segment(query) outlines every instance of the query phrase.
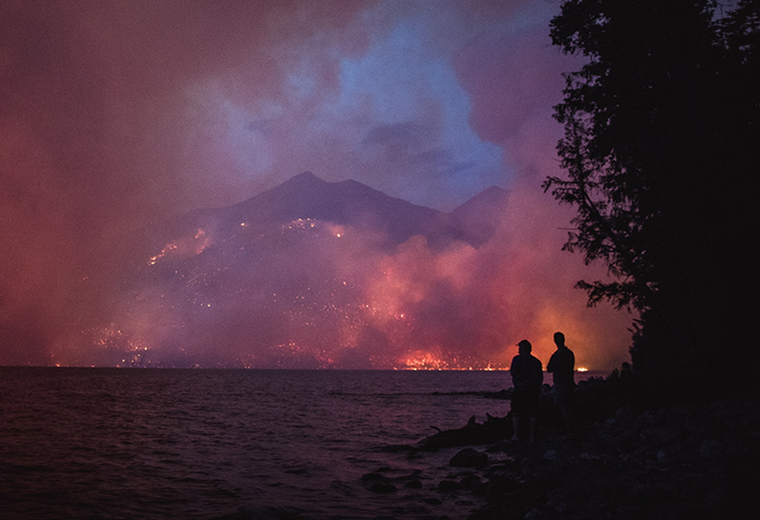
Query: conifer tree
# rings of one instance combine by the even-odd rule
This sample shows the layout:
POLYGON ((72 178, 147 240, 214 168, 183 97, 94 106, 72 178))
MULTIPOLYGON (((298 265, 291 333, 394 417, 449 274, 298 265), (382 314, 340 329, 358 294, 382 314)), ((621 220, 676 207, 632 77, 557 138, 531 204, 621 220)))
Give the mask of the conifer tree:
POLYGON ((754 320, 757 269, 752 253, 758 234, 758 150, 760 146, 760 77, 758 73, 759 12, 757 0, 741 0, 733 11, 724 12, 719 4, 706 0, 567 0, 551 23, 551 38, 565 53, 582 53, 589 61, 578 71, 566 74, 565 100, 555 107, 555 117, 566 129, 557 149, 567 176, 547 178, 543 187, 561 202, 575 206, 578 212, 564 249, 581 251, 586 261, 604 261, 616 278, 614 282, 580 281, 577 286, 588 291, 590 305, 606 299, 621 307, 633 307, 640 312, 632 353, 635 368, 671 368, 675 363, 705 366, 716 345, 732 357, 755 353, 746 347, 754 320))

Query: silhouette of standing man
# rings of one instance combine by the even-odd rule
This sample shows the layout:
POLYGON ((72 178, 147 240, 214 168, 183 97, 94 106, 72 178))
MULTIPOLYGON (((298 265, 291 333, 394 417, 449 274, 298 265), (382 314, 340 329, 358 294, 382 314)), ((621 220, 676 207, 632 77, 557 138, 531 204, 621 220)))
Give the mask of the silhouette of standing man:
POLYGON ((525 419, 529 419, 529 442, 535 442, 536 419, 539 405, 540 390, 543 383, 542 363, 531 354, 532 346, 528 340, 523 340, 518 343, 519 350, 518 355, 513 358, 510 369, 514 390, 511 405, 513 417, 513 441, 519 441, 521 437, 520 433, 524 428, 525 419))
POLYGON ((567 431, 570 433, 575 433, 575 425, 574 416, 572 408, 575 385, 574 378, 574 368, 575 360, 573 352, 565 345, 565 338, 564 334, 560 332, 556 332, 553 339, 558 349, 553 353, 547 366, 547 371, 553 373, 553 390, 555 402, 561 409, 567 431))

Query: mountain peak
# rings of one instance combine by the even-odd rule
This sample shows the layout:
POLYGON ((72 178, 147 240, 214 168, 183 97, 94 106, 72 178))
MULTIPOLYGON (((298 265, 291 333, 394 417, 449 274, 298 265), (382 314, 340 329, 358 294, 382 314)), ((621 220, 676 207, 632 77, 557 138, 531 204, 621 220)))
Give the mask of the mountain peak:
POLYGON ((449 216, 459 233, 468 238, 470 243, 477 247, 489 241, 494 235, 498 226, 498 217, 507 206, 510 192, 496 186, 492 186, 477 194, 451 212, 449 216))
POLYGON ((299 174, 298 174, 291 178, 293 180, 297 179, 320 180, 317 176, 310 171, 305 171, 299 174))
POLYGON ((319 178, 314 174, 310 171, 305 171, 292 177, 283 183, 284 184, 292 183, 305 184, 307 185, 312 184, 323 184, 326 182, 319 178))

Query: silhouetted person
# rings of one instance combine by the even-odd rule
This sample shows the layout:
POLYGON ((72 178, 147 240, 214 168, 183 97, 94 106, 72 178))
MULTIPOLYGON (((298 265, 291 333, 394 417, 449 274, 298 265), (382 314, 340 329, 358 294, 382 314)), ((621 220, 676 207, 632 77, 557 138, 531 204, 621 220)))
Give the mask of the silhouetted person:
POLYGON ((565 339, 564 334, 558 331, 554 335, 554 341, 558 349, 553 353, 547 366, 547 371, 553 373, 553 393, 555 402, 561 409, 566 428, 569 433, 575 433, 575 424, 573 410, 573 394, 575 389, 574 374, 574 368, 575 360, 573 352, 565 345, 565 339))
POLYGON ((539 405, 539 397, 543 380, 542 363, 531 354, 532 346, 528 340, 523 340, 518 343, 519 350, 518 355, 513 358, 510 369, 514 389, 511 404, 513 419, 513 442, 521 439, 520 432, 524 429, 525 419, 529 419, 529 442, 535 442, 536 419, 539 405))

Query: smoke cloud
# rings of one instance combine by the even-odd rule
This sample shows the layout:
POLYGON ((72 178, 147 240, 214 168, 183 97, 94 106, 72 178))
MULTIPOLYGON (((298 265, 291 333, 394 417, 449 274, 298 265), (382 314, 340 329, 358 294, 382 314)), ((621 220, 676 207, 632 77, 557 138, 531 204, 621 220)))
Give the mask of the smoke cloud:
MULTIPOLYGON (((558 172, 554 146, 562 131, 551 118, 551 106, 561 100, 562 73, 578 66, 549 45, 548 22, 559 6, 541 1, 418 2, 337 0, 322 2, 4 2, 0 9, 0 187, 0 364, 97 364, 112 361, 104 352, 150 350, 152 356, 181 364, 223 363, 256 366, 396 366, 400 364, 505 365, 515 352, 508 347, 527 336, 545 360, 551 350, 551 332, 564 330, 581 363, 606 369, 625 359, 630 316, 603 309, 586 309, 584 295, 570 287, 578 278, 600 276, 560 249, 571 213, 539 190, 541 178, 558 172), (439 252, 415 237, 389 254, 355 237, 335 249, 331 232, 325 230, 316 257, 329 280, 311 280, 316 267, 300 261, 297 249, 275 259, 293 282, 289 297, 315 291, 310 301, 336 305, 335 315, 315 328, 303 325, 316 310, 273 302, 265 290, 234 292, 243 287, 275 288, 276 275, 264 280, 232 263, 232 274, 182 285, 161 278, 134 288, 128 274, 164 248, 140 242, 145 232, 172 217, 199 208, 229 206, 269 189, 306 169, 331 182, 351 178, 407 201, 448 212, 492 184, 512 191, 496 237, 478 249, 461 243, 439 252), (264 309, 251 333, 250 307, 264 309), (215 301, 191 303, 199 292, 215 301)), ((199 274, 221 267, 195 265, 199 274)))

